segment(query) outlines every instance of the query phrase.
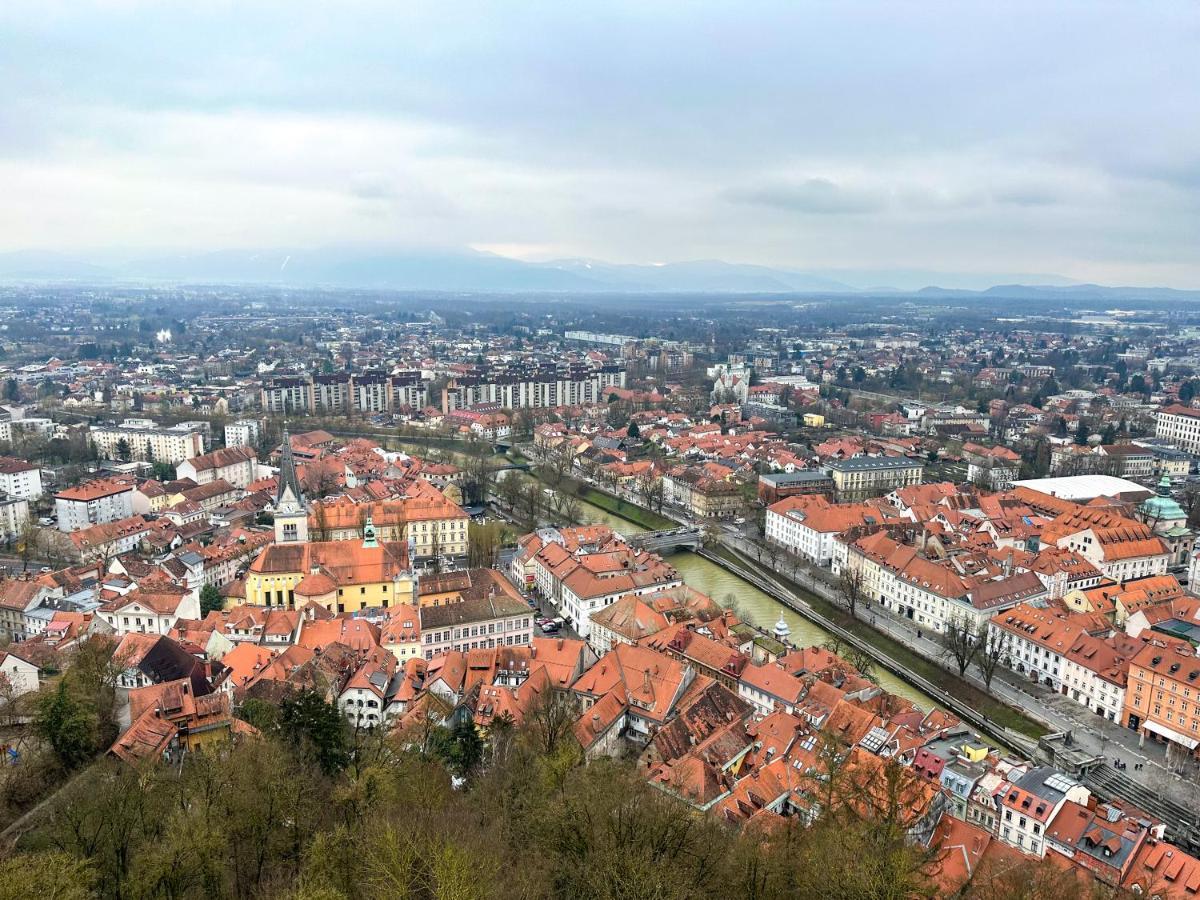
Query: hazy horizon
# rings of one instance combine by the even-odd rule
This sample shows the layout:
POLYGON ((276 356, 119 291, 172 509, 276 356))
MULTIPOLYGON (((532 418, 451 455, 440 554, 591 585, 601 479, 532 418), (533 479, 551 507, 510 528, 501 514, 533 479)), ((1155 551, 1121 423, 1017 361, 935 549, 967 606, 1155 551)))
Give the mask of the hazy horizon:
POLYGON ((934 4, 700 3, 661 8, 618 1, 594 7, 541 3, 404 7, 368 2, 340 5, 261 3, 168 8, 135 0, 35 4, 17 0, 1 8, 0 176, 6 187, 0 251, 50 251, 88 259, 286 247, 385 246, 421 252, 468 248, 528 262, 580 258, 639 265, 707 260, 816 273, 891 271, 957 273, 967 280, 1024 273, 1099 284, 1200 289, 1200 6, 1180 4, 1016 3, 993 8, 934 4))

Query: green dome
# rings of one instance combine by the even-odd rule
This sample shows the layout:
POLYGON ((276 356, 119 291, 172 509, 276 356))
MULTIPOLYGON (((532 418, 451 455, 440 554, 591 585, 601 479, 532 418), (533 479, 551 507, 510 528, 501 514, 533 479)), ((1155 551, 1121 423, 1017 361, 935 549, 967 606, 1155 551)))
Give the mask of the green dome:
POLYGON ((1170 496, 1170 480, 1168 476, 1163 475, 1157 487, 1155 496, 1147 499, 1139 506, 1139 510, 1147 520, 1168 521, 1179 519, 1186 519, 1187 515, 1177 501, 1170 496))

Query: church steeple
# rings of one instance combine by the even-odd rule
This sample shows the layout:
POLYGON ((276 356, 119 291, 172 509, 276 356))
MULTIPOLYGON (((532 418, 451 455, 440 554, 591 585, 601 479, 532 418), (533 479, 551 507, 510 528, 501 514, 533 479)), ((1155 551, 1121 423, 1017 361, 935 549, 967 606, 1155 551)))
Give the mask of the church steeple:
POLYGON ((285 426, 283 433, 283 443, 281 449, 277 491, 274 506, 274 515, 275 537, 277 543, 308 542, 308 512, 300 482, 296 472, 289 432, 285 426))
POLYGON ((289 501, 302 507, 304 503, 303 492, 296 472, 289 432, 285 425, 283 433, 279 474, 275 506, 278 508, 289 501))

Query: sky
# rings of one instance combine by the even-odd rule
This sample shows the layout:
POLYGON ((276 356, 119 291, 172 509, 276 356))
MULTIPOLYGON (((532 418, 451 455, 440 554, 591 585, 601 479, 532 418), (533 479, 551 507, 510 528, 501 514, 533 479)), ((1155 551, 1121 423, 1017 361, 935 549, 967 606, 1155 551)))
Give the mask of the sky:
POLYGON ((0 250, 133 254, 366 243, 407 248, 471 248, 529 260, 580 257, 641 264, 706 259, 823 271, 916 268, 953 272, 1050 273, 1081 281, 1200 288, 1200 4, 1193 2, 1001 2, 681 2, 414 2, 112 2, 4 0, 0 7, 0 250))

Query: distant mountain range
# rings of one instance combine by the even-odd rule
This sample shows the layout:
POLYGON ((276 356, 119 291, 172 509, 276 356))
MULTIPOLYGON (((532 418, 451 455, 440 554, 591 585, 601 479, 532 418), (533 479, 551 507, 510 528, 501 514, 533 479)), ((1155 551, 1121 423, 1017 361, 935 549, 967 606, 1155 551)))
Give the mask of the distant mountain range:
POLYGON ((0 252, 0 282, 151 282, 317 286, 460 292, 646 292, 811 294, 896 293, 924 295, 1078 299, 1200 299, 1200 292, 1157 288, 1118 288, 1076 283, 1060 276, 1036 274, 976 274, 897 269, 796 271, 772 267, 707 260, 650 265, 616 264, 580 258, 533 263, 475 251, 414 251, 354 246, 307 249, 232 250, 207 253, 163 255, 104 261, 42 251, 0 252))

